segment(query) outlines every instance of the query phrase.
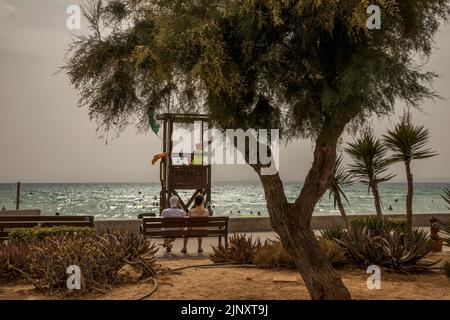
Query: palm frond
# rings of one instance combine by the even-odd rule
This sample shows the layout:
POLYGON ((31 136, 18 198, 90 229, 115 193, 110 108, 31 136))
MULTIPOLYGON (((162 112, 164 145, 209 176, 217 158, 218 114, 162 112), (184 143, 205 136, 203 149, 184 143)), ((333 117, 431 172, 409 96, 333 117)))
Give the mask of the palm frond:
POLYGON ((387 173, 388 167, 393 161, 389 158, 387 156, 388 149, 382 140, 375 138, 371 131, 369 131, 364 133, 361 137, 357 138, 353 143, 349 143, 347 148, 345 150, 352 158, 353 162, 350 166, 349 173, 359 179, 363 183, 368 185, 370 190, 373 184, 385 182, 390 180, 396 175, 387 173))
POLYGON ((407 111, 403 116, 398 124, 392 130, 388 130, 386 134, 382 136, 386 145, 393 153, 392 160, 395 162, 409 161, 413 160, 430 158, 438 155, 434 151, 426 147, 430 140, 429 130, 422 125, 413 125, 411 118, 411 114, 407 111))
POLYGON ((333 173, 333 177, 329 187, 329 198, 334 197, 334 207, 336 208, 338 196, 342 196, 348 204, 349 202, 344 190, 344 188, 348 187, 354 184, 354 182, 352 174, 346 170, 342 163, 342 154, 337 159, 333 173))
POLYGON ((442 199, 447 203, 449 211, 450 209, 450 189, 447 188, 442 191, 445 193, 441 194, 442 199))

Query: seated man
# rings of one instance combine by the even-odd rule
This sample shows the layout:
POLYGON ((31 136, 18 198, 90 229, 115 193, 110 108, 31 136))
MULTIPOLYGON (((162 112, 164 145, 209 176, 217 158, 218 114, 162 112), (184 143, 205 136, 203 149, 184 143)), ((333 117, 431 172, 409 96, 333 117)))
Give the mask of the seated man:
MULTIPOLYGON (((185 217, 186 215, 185 211, 184 210, 180 208, 179 199, 177 196, 173 195, 169 200, 170 206, 170 208, 164 209, 161 214, 161 217, 167 218, 176 217, 185 217)), ((171 252, 172 244, 175 240, 175 238, 166 238, 164 241, 164 245, 166 248, 167 252, 171 252)))

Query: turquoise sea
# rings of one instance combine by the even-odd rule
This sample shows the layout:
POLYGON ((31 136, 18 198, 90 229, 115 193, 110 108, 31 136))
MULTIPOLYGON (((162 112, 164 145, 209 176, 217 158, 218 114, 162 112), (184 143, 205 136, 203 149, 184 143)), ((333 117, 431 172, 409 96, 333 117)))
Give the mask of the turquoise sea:
MULTIPOLYGON (((22 184, 20 208, 40 208, 44 214, 53 214, 57 212, 61 214, 88 215, 93 215, 97 218, 108 219, 129 219, 136 218, 139 213, 156 212, 158 208, 160 185, 155 183, 151 184, 129 183, 125 184, 22 184)), ((214 214, 235 216, 261 213, 262 216, 267 214, 266 205, 262 187, 257 183, 214 183, 212 191, 212 202, 214 214)), ((450 186, 450 184, 434 183, 415 183, 414 209, 415 213, 432 213, 449 212, 440 195, 443 189, 450 186)), ((389 183, 381 186, 382 200, 385 213, 404 213, 406 194, 406 185, 402 183, 389 183), (391 206, 393 211, 388 211, 391 206)), ((373 199, 366 186, 357 184, 345 191, 350 202, 347 207, 348 214, 366 214, 374 212, 373 199)), ((15 200, 16 188, 15 184, 0 184, 0 208, 15 209, 15 200)), ((315 210, 315 214, 337 214, 339 211, 334 210, 333 203, 326 194, 315 210)), ((286 183, 285 190, 288 198, 291 202, 296 198, 301 188, 301 183, 286 183)), ((181 193, 182 197, 188 197, 187 193, 181 193)))

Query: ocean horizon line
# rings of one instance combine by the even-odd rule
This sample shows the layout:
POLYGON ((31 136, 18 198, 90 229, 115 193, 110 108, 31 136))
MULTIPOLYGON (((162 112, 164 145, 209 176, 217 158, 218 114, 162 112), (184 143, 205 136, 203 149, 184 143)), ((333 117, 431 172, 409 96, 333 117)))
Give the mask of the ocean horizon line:
MULTIPOLYGON (((9 185, 16 184, 19 182, 23 185, 30 184, 87 184, 159 184, 161 181, 122 181, 124 182, 116 181, 112 182, 104 181, 87 181, 77 182, 67 181, 35 182, 31 182, 16 181, 14 182, 0 182, 0 185, 9 185)), ((414 181, 414 184, 450 184, 450 178, 444 180, 430 180, 426 179, 414 181)), ((257 180, 242 180, 228 181, 224 180, 212 181, 212 183, 231 183, 229 184, 238 183, 261 183, 261 181, 256 179, 257 180)), ((385 185, 396 184, 406 184, 406 181, 399 180, 398 180, 381 183, 385 185)), ((305 182, 303 181, 288 180, 282 182, 285 184, 302 184, 305 182)), ((355 184, 364 184, 359 182, 355 182, 355 184)))

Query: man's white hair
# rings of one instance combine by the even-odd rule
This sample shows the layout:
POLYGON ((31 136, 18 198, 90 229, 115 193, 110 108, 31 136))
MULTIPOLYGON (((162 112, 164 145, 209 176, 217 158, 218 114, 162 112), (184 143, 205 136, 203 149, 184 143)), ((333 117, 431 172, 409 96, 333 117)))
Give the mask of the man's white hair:
POLYGON ((179 198, 175 195, 174 195, 172 196, 171 196, 169 200, 170 204, 171 209, 172 208, 176 208, 177 207, 179 202, 179 198))

